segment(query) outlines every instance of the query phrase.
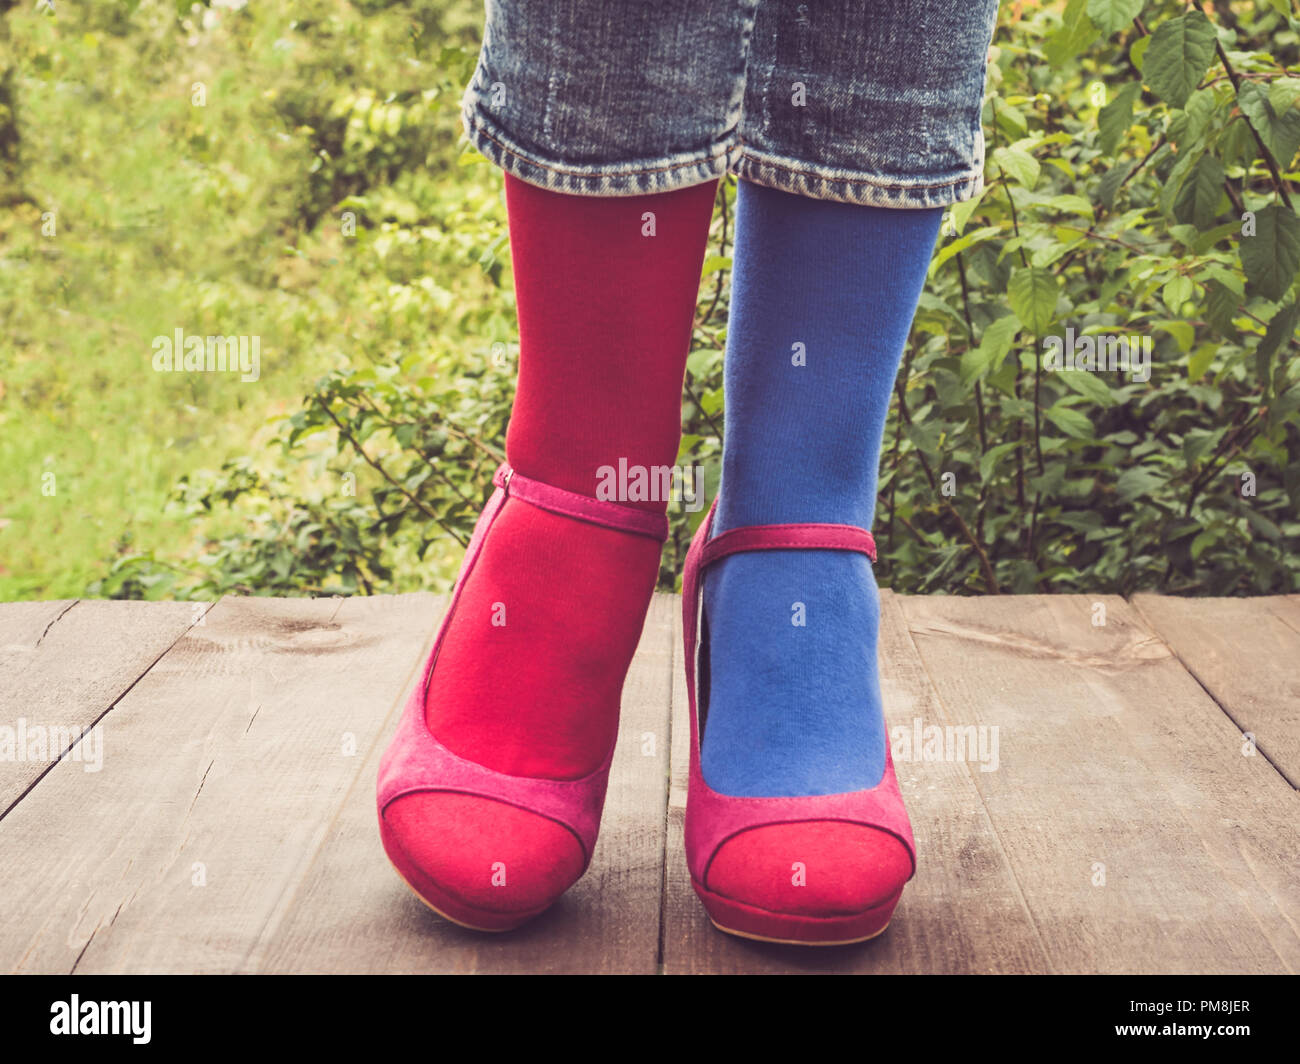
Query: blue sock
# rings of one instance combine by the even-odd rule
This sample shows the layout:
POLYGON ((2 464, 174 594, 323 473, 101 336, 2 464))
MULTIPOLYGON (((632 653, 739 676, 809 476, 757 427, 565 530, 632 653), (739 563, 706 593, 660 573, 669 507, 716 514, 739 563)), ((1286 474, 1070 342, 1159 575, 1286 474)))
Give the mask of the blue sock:
MULTIPOLYGON (((808 199, 741 181, 738 188, 732 293, 725 372, 725 435, 721 491, 713 534, 744 525, 799 522, 845 523, 871 529, 883 430, 894 381, 935 242, 942 209, 883 209, 808 199)), ((886 746, 876 661, 879 603, 870 561, 863 555, 838 551, 772 551, 733 555, 706 571, 704 596, 708 630, 708 693, 701 766, 707 783, 720 793, 748 796, 793 796, 837 793, 874 787, 883 776, 886 746)))

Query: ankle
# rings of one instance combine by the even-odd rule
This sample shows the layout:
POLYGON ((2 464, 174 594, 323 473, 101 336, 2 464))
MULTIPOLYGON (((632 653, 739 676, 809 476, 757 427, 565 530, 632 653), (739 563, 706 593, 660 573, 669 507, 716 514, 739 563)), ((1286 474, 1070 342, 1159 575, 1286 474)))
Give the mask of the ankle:
POLYGON ((426 717, 430 730, 452 753, 497 771, 536 778, 577 779, 599 767, 614 742, 622 684, 638 640, 659 570, 660 543, 653 537, 611 529, 538 508, 512 497, 494 522, 472 573, 462 588, 440 649, 427 697, 426 717))

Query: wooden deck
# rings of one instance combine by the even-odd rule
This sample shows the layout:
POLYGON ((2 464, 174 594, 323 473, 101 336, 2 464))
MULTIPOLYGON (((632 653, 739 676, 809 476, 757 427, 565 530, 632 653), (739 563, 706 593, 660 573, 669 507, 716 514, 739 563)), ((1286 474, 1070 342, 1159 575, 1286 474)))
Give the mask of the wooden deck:
POLYGON ((19 972, 975 972, 1297 972, 1300 957, 1300 596, 1244 600, 1038 596, 975 598, 885 596, 882 671, 890 726, 911 733, 932 725, 996 728, 998 761, 910 759, 896 765, 918 839, 920 866, 885 937, 860 947, 817 951, 744 942, 713 931, 690 888, 681 844, 688 730, 677 599, 656 597, 625 692, 623 722, 600 841, 590 872, 548 915, 509 936, 482 936, 445 923, 417 902, 386 863, 377 835, 373 792, 378 758, 431 639, 445 599, 424 594, 338 600, 224 599, 214 605, 85 601, 0 604, 0 727, 21 728, 29 748, 0 761, 0 970, 19 972), (66 738, 42 759, 36 726, 83 734, 69 753, 66 738))

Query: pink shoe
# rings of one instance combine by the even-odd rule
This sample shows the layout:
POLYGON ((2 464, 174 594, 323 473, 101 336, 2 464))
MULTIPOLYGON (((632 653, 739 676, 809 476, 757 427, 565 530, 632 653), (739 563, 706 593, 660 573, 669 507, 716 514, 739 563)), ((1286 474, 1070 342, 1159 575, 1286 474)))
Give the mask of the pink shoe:
POLYGON ((578 495, 517 474, 503 463, 493 479, 497 487, 475 526, 448 609, 419 683, 410 696, 396 732, 382 758, 376 787, 381 838, 387 855, 402 878, 430 908, 457 924, 481 931, 509 931, 544 911, 585 872, 597 840, 614 743, 597 769, 579 780, 550 780, 508 775, 459 757, 439 742, 426 726, 426 694, 443 638, 495 518, 507 504, 522 502, 567 517, 663 541, 669 531, 666 515, 578 495), (418 820, 403 816, 402 797, 437 792, 457 800, 456 838, 428 838, 418 820))
POLYGON ((703 779, 700 758, 701 715, 697 708, 696 677, 707 669, 707 624, 696 656, 702 570, 733 553, 758 550, 825 549, 857 551, 875 561, 876 551, 872 534, 856 526, 812 523, 741 527, 709 539, 717 501, 687 552, 683 585, 684 634, 691 719, 690 771, 684 838, 692 883, 714 925, 724 932, 765 941, 812 945, 834 945, 865 941, 885 931, 904 886, 915 872, 915 846, 888 749, 882 781, 870 790, 828 795, 792 797, 737 797, 714 792, 703 779))

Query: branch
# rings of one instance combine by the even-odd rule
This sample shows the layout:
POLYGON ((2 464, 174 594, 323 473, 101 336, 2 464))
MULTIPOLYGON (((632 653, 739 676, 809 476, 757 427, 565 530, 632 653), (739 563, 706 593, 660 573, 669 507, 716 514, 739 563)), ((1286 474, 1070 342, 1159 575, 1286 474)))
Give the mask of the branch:
MULTIPOLYGON (((917 448, 916 453, 920 461, 927 480, 934 495, 941 500, 941 505, 945 507, 957 522, 960 530, 978 557, 989 593, 1000 594, 993 566, 984 548, 951 502, 940 491, 930 466, 922 450, 917 448)), ((912 422, 904 396, 899 392, 900 413, 910 426, 912 422)))
POLYGON ((371 458, 357 441, 351 432, 339 419, 324 401, 314 396, 315 401, 320 405, 335 424, 341 434, 351 445, 358 454, 387 481, 391 484, 423 513, 441 527, 464 547, 468 548, 468 541, 462 538, 459 532, 434 513, 395 479, 377 462, 371 458))
POLYGON ((1201 492, 1228 463, 1241 446, 1237 441, 1241 434, 1257 420, 1261 413, 1267 412, 1267 407, 1261 407, 1256 410, 1231 432, 1227 434, 1207 461, 1205 466, 1193 481, 1184 513, 1184 517, 1190 518, 1196 500, 1201 492), (1222 455, 1225 459, 1217 467, 1215 464, 1222 455))
MULTIPOLYGON (((1288 190, 1282 177, 1276 160, 1249 118, 1243 110, 1242 117, 1253 135, 1272 178, 1276 190, 1288 208, 1294 210, 1288 190)), ((1228 77, 1232 82, 1235 92, 1239 99, 1241 77, 1231 65, 1225 50, 1216 35, 1215 47, 1228 77)))

